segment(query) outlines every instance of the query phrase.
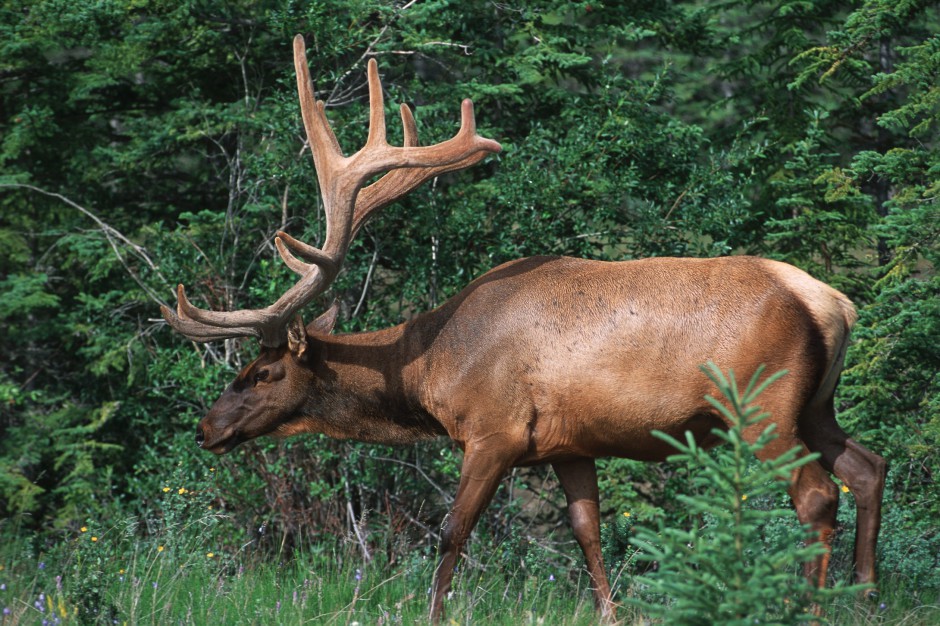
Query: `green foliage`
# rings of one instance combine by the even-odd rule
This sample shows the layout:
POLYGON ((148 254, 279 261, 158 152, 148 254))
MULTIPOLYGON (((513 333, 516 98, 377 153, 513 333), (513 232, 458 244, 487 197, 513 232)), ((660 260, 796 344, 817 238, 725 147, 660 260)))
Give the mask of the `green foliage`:
POLYGON ((771 181, 780 196, 776 203, 782 217, 768 220, 767 242, 772 245, 778 258, 804 267, 816 276, 827 279, 834 286, 847 290, 858 287, 851 284, 853 277, 844 276, 845 270, 863 265, 855 256, 858 250, 871 246, 871 234, 867 227, 876 219, 871 197, 857 189, 854 172, 830 166, 836 153, 824 151, 825 131, 822 125, 829 114, 822 112, 813 115, 805 135, 788 148, 789 158, 780 174, 771 181))
POLYGON ((0 285, 3 291, 3 298, 0 304, 0 319, 6 320, 13 317, 31 313, 35 309, 53 307, 58 304, 58 298, 45 289, 48 279, 45 274, 34 274, 30 275, 15 275, 7 276, 0 285))
POLYGON ((94 409, 72 406, 67 406, 47 413, 27 426, 16 426, 8 429, 0 447, 0 490, 4 503, 2 510, 4 515, 31 513, 41 514, 43 522, 59 527, 73 521, 82 514, 86 502, 97 498, 102 486, 111 485, 113 458, 123 449, 120 445, 96 439, 120 406, 115 403, 108 403, 94 409), (32 441, 49 436, 51 444, 41 447, 31 446, 32 441), (56 508, 40 506, 44 500, 56 502, 56 508), (49 472, 56 478, 50 481, 49 472))
POLYGON ((643 592, 636 602, 646 614, 677 624, 702 624, 801 623, 815 619, 809 611, 814 595, 795 567, 818 557, 826 549, 819 543, 805 543, 807 530, 791 530, 767 546, 766 524, 777 518, 794 513, 773 508, 766 510, 755 507, 754 501, 780 494, 795 469, 815 459, 815 454, 801 455, 799 446, 773 458, 752 461, 775 436, 773 423, 762 429, 756 438, 748 437, 768 415, 755 404, 760 393, 786 372, 779 372, 760 382, 763 367, 756 371, 744 390, 739 390, 732 371, 726 377, 712 362, 703 370, 715 384, 725 401, 707 397, 728 424, 727 430, 715 429, 711 432, 725 444, 712 455, 698 446, 690 432, 683 443, 659 431, 655 435, 679 451, 668 460, 688 464, 691 495, 677 496, 698 523, 689 530, 661 524, 657 532, 649 528, 639 528, 632 542, 641 549, 638 560, 656 562, 657 570, 636 579, 643 592))
MULTIPOLYGON (((883 533, 905 538, 905 551, 916 547, 922 558, 905 560, 904 575, 927 584, 937 585, 939 533, 933 521, 940 512, 940 490, 935 478, 940 467, 936 452, 940 442, 940 356, 936 348, 936 338, 940 332, 940 278, 936 274, 920 275, 909 265, 914 256, 898 256, 880 282, 876 299, 862 310, 856 333, 856 342, 848 356, 842 394, 848 407, 844 414, 847 428, 860 439, 878 442, 891 469, 887 496, 901 510, 889 511, 883 533), (922 511, 922 515, 909 515, 911 509, 922 511)), ((884 548, 884 560, 899 552, 884 548)), ((918 238, 925 233, 915 231, 918 238)))

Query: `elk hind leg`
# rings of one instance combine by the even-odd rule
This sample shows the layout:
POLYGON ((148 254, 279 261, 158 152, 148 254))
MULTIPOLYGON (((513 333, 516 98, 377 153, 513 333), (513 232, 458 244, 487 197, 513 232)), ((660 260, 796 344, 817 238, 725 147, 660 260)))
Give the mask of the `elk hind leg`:
POLYGON ((808 447, 821 455, 819 461, 824 468, 839 478, 855 497, 857 513, 855 545, 855 579, 857 583, 874 585, 876 581, 876 555, 877 539, 880 527, 882 501, 887 469, 884 459, 848 437, 836 421, 832 404, 828 402, 821 408, 801 419, 800 427, 808 447))
POLYGON ((565 493, 571 525, 575 536, 584 554, 588 570, 594 589, 595 607, 605 619, 613 620, 617 609, 612 602, 610 588, 603 561, 601 548, 600 531, 599 495, 595 462, 593 458, 582 458, 571 461, 552 463, 553 468, 565 493))

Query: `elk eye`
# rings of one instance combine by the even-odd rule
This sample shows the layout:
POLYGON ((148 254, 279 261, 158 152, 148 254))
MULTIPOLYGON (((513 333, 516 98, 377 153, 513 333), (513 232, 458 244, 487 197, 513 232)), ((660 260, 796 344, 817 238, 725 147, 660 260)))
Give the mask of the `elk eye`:
POLYGON ((254 381, 257 385, 257 383, 265 381, 268 377, 269 373, 267 369, 263 369, 258 371, 254 375, 254 381))

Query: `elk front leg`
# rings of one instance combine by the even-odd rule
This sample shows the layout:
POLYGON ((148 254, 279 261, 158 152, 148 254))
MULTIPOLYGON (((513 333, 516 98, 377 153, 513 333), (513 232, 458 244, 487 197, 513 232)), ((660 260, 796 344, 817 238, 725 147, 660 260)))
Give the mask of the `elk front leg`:
POLYGON ((589 457, 572 461, 552 463, 553 468, 565 493, 572 529, 585 557, 588 570, 593 585, 595 597, 595 606, 604 618, 612 621, 615 617, 616 607, 612 602, 609 584, 603 562, 600 537, 599 497, 595 461, 589 457))
POLYGON ((443 613, 443 600, 450 589, 454 571, 465 543, 481 514, 493 497, 506 470, 511 466, 510 457, 499 454, 495 451, 472 450, 468 445, 463 461, 459 486, 453 507, 445 519, 443 526, 439 551, 440 558, 434 577, 429 617, 433 623, 439 623, 443 613))

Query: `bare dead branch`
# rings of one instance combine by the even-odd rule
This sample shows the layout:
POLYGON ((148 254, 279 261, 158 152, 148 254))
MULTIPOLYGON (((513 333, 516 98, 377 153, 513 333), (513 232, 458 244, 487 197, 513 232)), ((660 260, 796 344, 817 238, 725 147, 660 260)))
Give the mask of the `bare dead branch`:
POLYGON ((161 273, 145 248, 135 243, 115 228, 107 223, 90 210, 67 197, 62 194, 24 183, 1 183, 0 188, 17 189, 23 189, 58 199, 94 221, 109 243, 115 256, 127 273, 137 284, 146 295, 157 304, 165 306, 166 302, 150 287, 130 265, 121 251, 122 246, 130 250, 132 254, 147 265, 172 293, 173 287, 161 273))

